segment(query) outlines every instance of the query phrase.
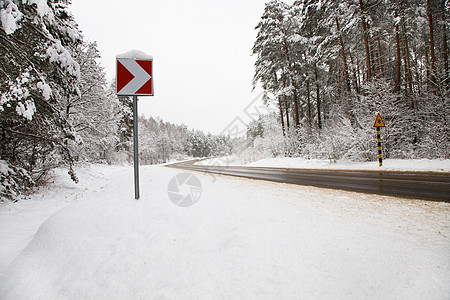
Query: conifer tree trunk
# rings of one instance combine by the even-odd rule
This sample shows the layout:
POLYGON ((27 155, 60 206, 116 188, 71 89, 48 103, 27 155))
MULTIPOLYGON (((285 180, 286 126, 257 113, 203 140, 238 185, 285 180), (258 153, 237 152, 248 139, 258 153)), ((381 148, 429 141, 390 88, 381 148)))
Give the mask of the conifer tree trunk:
POLYGON ((290 123, 289 110, 288 99, 287 101, 286 96, 284 96, 285 111, 286 115, 286 124, 288 132, 290 128, 290 123))
POLYGON ((407 69, 407 61, 405 48, 402 52, 403 66, 405 76, 404 81, 404 87, 406 95, 408 96, 410 95, 408 87, 409 85, 409 79, 407 75, 408 70, 407 69))
POLYGON ((341 31, 340 30, 340 26, 337 17, 335 17, 335 20, 338 32, 339 32, 339 39, 341 47, 341 51, 344 67, 344 78, 346 82, 346 86, 348 91, 351 91, 350 84, 350 82, 348 72, 348 66, 346 58, 345 49, 341 31))
POLYGON ((321 129, 322 129, 321 109, 320 90, 318 79, 317 68, 316 64, 314 67, 315 73, 316 91, 316 96, 317 110, 318 124, 318 128, 321 129))
MULTIPOLYGON (((290 126, 289 107, 288 101, 286 96, 284 95, 283 97, 284 101, 286 117, 286 123, 287 129, 289 132, 290 126)), ((286 80, 287 79, 283 78, 283 89, 287 88, 286 87, 286 80)))
MULTIPOLYGON (((282 99, 282 95, 278 96, 278 103, 280 115, 280 120, 282 127, 283 136, 285 136, 285 127, 283 114, 282 99)), ((279 85, 277 76, 276 72, 273 72, 273 76, 275 84, 278 88, 278 84, 279 85)))
MULTIPOLYGON (((420 96, 422 93, 422 78, 421 73, 422 73, 420 65, 418 65, 415 72, 415 76, 417 84, 417 94, 420 96)), ((417 108, 417 105, 416 106, 417 108)))
MULTIPOLYGON (((358 82, 356 71, 356 68, 352 68, 353 76, 353 80, 356 92, 359 93, 360 91, 360 86, 358 82)), ((354 65, 353 57, 352 56, 350 52, 349 53, 350 60, 352 65, 354 65)))
POLYGON ((436 81, 436 60, 435 53, 434 36, 433 23, 433 19, 431 7, 431 0, 427 0, 427 5, 428 23, 429 27, 430 41, 429 40, 430 45, 430 49, 431 69, 431 80, 434 86, 437 82, 436 81))
POLYGON ((377 37, 378 55, 378 59, 379 73, 379 77, 382 78, 384 73, 383 66, 383 61, 381 47, 380 34, 381 33, 377 32, 377 37))
POLYGON ((356 64, 357 84, 359 86, 361 86, 361 80, 360 76, 361 77, 360 73, 361 73, 359 64, 359 60, 360 59, 356 58, 357 62, 356 60, 356 64))
POLYGON ((307 98, 307 105, 308 113, 307 111, 308 117, 308 123, 310 129, 312 126, 312 120, 311 109, 310 92, 310 88, 309 79, 306 80, 307 98))
MULTIPOLYGON (((371 63, 371 74, 372 76, 376 76, 377 75, 377 71, 376 67, 377 63, 375 56, 376 58, 375 48, 372 41, 370 34, 368 34, 368 39, 369 51, 371 63)), ((370 26, 371 25, 367 24, 367 31, 370 32, 370 26)))
MULTIPOLYGON (((294 110, 294 119, 296 128, 300 128, 299 113, 299 106, 297 90, 294 79, 291 73, 288 75, 290 76, 291 84, 293 88, 293 92, 294 110)), ((284 42, 284 48, 289 68, 290 70, 292 65, 291 62, 288 47, 286 39, 284 42)))
MULTIPOLYGON (((398 93, 400 92, 401 68, 401 60, 400 45, 399 28, 398 21, 396 25, 395 25, 396 45, 396 69, 395 88, 396 92, 398 93)), ((397 18, 398 17, 397 10, 395 13, 395 17, 397 18)))
POLYGON ((450 82, 449 73, 448 52, 447 37, 446 20, 445 11, 444 0, 440 0, 441 7, 442 29, 442 44, 443 44, 442 48, 443 66, 444 70, 443 75, 445 76, 445 80, 444 81, 446 85, 446 88, 449 88, 450 82))
MULTIPOLYGON (((412 82, 412 74, 411 69, 410 54, 408 40, 406 32, 406 27, 404 23, 403 25, 403 33, 405 48, 405 55, 404 55, 406 59, 405 64, 405 74, 407 77, 409 92, 411 96, 413 95, 412 82)), ((413 109, 414 107, 414 103, 412 99, 411 106, 413 109)))
POLYGON ((368 37, 368 26, 366 23, 364 15, 364 11, 363 4, 362 0, 359 0, 360 7, 362 15, 361 20, 363 29, 364 43, 365 51, 366 55, 367 73, 367 78, 369 81, 372 76, 370 50, 369 42, 368 37))
POLYGON ((300 128, 299 115, 299 105, 297 91, 294 84, 294 89, 293 93, 294 97, 294 117, 295 125, 297 129, 300 128))
POLYGON ((280 95, 278 98, 278 103, 279 107, 280 117, 282 128, 283 137, 284 136, 286 136, 285 131, 285 126, 283 114, 282 102, 282 98, 280 95))

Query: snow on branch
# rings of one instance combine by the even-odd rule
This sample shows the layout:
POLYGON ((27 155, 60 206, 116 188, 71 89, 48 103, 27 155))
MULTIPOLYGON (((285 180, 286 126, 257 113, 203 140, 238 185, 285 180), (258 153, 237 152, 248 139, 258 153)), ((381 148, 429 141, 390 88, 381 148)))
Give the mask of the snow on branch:
POLYGON ((14 33, 20 26, 18 23, 21 19, 23 15, 19 10, 17 6, 13 1, 9 0, 1 0, 0 3, 0 18, 1 24, 3 29, 7 35, 14 33))
POLYGON ((74 60, 72 56, 66 48, 64 48, 59 40, 55 40, 53 45, 52 45, 47 49, 46 53, 49 58, 50 62, 55 62, 60 64, 62 68, 66 70, 70 74, 74 76, 79 79, 80 77, 80 67, 78 63, 74 60))

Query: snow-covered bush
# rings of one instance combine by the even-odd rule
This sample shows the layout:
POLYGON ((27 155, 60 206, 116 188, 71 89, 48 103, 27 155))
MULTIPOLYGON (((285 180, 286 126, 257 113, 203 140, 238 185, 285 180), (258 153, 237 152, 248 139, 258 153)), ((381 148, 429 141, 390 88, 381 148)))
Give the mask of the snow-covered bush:
POLYGON ((13 166, 9 164, 4 160, 0 160, 0 202, 7 200, 14 200, 22 193, 31 187, 35 183, 31 177, 25 169, 13 166))

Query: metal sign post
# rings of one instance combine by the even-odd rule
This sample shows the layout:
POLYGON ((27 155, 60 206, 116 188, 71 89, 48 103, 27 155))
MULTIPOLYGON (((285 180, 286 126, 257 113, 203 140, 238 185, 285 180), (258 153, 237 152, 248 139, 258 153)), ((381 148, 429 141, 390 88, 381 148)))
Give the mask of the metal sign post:
POLYGON ((139 186, 139 162, 138 141, 138 107, 137 103, 138 99, 136 95, 134 95, 133 98, 133 134, 134 156, 134 181, 135 195, 135 199, 139 199, 140 197, 139 186))
POLYGON ((137 50, 131 50, 129 52, 116 56, 116 92, 117 96, 133 96, 133 140, 134 162, 134 179, 135 199, 139 199, 140 195, 139 188, 139 164, 138 141, 138 95, 143 96, 153 96, 153 57, 137 50))

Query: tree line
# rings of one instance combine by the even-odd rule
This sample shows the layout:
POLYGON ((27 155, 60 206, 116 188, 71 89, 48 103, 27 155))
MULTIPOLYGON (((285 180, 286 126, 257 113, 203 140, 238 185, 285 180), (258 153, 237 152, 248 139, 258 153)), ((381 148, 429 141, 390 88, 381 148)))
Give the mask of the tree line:
POLYGON ((449 158, 449 108, 448 93, 450 81, 448 59, 448 4, 443 0, 340 0, 301 0, 289 5, 279 0, 267 2, 261 19, 256 28, 257 34, 253 49, 256 60, 253 84, 262 86, 265 92, 265 99, 276 103, 279 111, 278 116, 283 154, 313 156, 318 158, 370 160, 376 158, 373 123, 377 112, 381 113, 387 125, 384 135, 384 150, 388 157, 403 158, 449 158))
POLYGON ((156 164, 165 163, 175 159, 185 159, 189 157, 204 157, 229 155, 232 151, 232 141, 229 137, 206 134, 202 131, 196 130, 188 130, 187 126, 183 125, 177 125, 167 122, 165 122, 160 119, 140 117, 139 120, 139 148, 140 160, 142 164, 156 164))

